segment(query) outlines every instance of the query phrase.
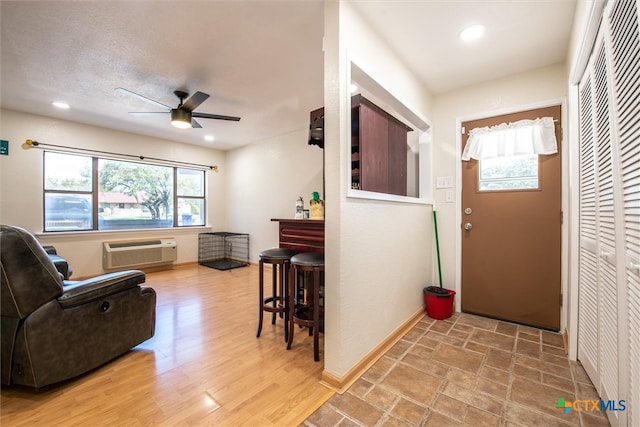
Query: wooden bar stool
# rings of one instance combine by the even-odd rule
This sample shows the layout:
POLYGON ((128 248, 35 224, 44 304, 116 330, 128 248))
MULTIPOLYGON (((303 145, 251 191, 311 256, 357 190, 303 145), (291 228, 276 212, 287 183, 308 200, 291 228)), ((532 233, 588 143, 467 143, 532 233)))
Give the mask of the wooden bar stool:
POLYGON ((294 327, 296 324, 310 328, 314 338, 314 360, 319 362, 319 333, 324 321, 324 315, 323 308, 320 304, 320 300, 323 296, 319 289, 324 285, 322 282, 323 278, 321 273, 324 273, 324 253, 313 253, 309 252, 295 255, 291 258, 288 283, 288 290, 289 328, 287 344, 287 349, 291 349, 294 333, 294 327), (300 272, 303 276, 308 272, 312 273, 312 279, 311 283, 305 283, 306 289, 306 301, 294 301, 301 286, 299 280, 300 272))
POLYGON ((291 257, 299 252, 292 249, 278 248, 274 248, 263 251, 259 254, 259 319, 256 337, 260 337, 262 329, 264 312, 272 312, 272 324, 275 324, 277 312, 284 318, 284 336, 286 342, 288 335, 288 323, 289 315, 287 311, 287 287, 286 285, 291 257), (265 298, 264 291, 264 263, 272 264, 272 291, 271 296, 265 298))

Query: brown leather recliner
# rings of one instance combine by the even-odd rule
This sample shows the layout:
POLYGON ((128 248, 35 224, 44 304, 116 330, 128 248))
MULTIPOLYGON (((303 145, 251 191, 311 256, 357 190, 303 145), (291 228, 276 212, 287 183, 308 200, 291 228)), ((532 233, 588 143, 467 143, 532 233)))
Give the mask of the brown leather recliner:
POLYGON ((64 281, 44 249, 31 233, 19 227, 0 225, 0 274, 1 377, 3 385, 19 384, 38 388, 83 374, 125 353, 154 335, 156 295, 152 288, 139 286, 145 282, 145 272, 134 270, 112 273, 81 281, 64 281))

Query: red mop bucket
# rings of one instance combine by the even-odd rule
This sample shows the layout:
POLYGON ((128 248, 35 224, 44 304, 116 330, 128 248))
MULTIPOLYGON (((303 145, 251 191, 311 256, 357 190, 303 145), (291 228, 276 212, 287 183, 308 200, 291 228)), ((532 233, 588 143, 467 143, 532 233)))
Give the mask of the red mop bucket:
POLYGON ((423 289, 426 313, 430 317, 434 319, 441 320, 446 319, 452 316, 454 309, 454 301, 456 292, 442 287, 442 276, 438 232, 436 211, 434 209, 433 214, 433 218, 435 237, 439 282, 440 286, 428 286, 423 289))
POLYGON ((427 315, 431 318, 441 320, 446 319, 452 316, 454 308, 455 291, 434 286, 430 286, 423 289, 424 296, 427 315))

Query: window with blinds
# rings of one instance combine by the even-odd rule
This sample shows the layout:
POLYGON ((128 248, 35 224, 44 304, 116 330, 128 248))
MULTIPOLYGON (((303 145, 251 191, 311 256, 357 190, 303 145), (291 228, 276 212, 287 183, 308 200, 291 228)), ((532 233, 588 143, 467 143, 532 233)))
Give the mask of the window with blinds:
POLYGON ((640 49, 639 2, 635 0, 615 0, 607 4, 591 57, 579 86, 580 108, 580 208, 579 315, 578 356, 603 400, 626 401, 626 411, 607 411, 612 425, 640 426, 640 306, 640 49))

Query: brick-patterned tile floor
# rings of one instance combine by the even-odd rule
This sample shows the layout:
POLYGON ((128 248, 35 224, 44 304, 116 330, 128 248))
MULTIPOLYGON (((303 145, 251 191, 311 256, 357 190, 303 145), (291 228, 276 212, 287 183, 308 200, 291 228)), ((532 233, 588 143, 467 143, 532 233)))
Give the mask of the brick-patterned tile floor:
POLYGON ((569 403, 575 400, 595 400, 600 399, 579 362, 570 362, 564 352, 562 336, 556 333, 478 316, 457 313, 447 320, 435 320, 425 317, 343 394, 336 394, 301 424, 306 427, 355 426, 580 426, 610 426, 604 412, 585 410, 571 410, 566 414, 557 406, 560 398, 569 403))

